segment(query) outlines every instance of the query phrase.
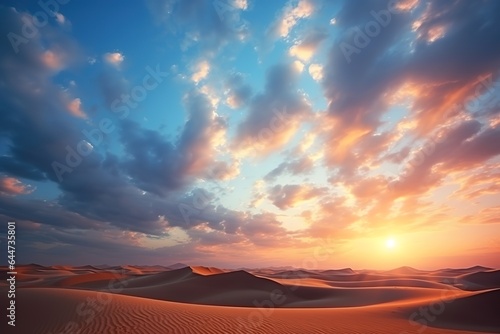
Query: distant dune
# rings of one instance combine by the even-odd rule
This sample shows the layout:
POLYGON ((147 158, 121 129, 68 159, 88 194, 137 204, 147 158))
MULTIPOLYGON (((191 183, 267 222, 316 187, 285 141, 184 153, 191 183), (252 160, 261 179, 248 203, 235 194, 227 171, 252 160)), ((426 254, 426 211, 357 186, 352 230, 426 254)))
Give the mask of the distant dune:
POLYGON ((500 270, 490 270, 492 271, 473 272, 475 273, 467 274, 463 275, 458 278, 463 285, 465 289, 472 290, 480 290, 492 288, 500 288, 500 270))
POLYGON ((187 267, 188 267, 188 265, 181 263, 178 263, 168 266, 168 268, 173 270, 180 269, 187 267))
POLYGON ((321 271, 321 274, 330 275, 341 275, 343 274, 347 275, 351 275, 355 273, 351 268, 346 268, 342 269, 332 270, 327 270, 321 271))
POLYGON ((428 272, 419 270, 411 267, 405 266, 382 272, 383 274, 396 275, 421 275, 428 274, 428 272))
MULTIPOLYGON (((47 267, 31 264, 18 267, 17 316, 19 333, 159 333, 386 333, 406 334, 417 333, 424 327, 426 333, 500 333, 500 319, 497 314, 500 307, 499 270, 481 267, 442 270, 429 272, 407 267, 386 271, 357 271, 350 268, 323 270, 309 270, 285 268, 267 268, 230 271, 213 267, 177 265, 167 267, 130 265, 120 266, 59 266, 47 267), (421 310, 428 310, 429 319, 422 318, 421 310)), ((7 283, 3 279, 0 283, 0 293, 7 294, 7 283)), ((5 277, 5 266, 1 272, 5 277)))

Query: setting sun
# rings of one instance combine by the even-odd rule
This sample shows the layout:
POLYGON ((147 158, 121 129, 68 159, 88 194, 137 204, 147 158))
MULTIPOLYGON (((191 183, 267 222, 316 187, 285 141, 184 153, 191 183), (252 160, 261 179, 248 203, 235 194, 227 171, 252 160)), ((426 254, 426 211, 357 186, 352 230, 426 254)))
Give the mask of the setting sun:
POLYGON ((389 249, 391 249, 395 248, 396 244, 395 240, 391 238, 387 239, 386 243, 386 247, 389 249))

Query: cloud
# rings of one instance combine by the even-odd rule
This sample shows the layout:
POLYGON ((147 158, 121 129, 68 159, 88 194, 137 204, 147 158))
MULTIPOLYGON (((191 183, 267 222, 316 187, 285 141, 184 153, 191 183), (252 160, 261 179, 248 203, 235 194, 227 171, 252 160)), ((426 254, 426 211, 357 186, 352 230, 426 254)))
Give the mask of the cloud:
POLYGON ((482 168, 479 168, 472 172, 468 169, 457 175, 455 179, 460 186, 458 190, 453 193, 453 197, 460 199, 464 199, 468 201, 476 200, 485 195, 493 195, 499 193, 500 177, 499 164, 494 162, 484 164, 482 168))
POLYGON ((233 6, 236 8, 243 10, 247 10, 248 8, 248 1, 246 0, 233 0, 232 5, 233 6))
POLYGON ((247 1, 237 0, 230 4, 226 2, 168 0, 148 0, 146 3, 156 23, 165 26, 170 33, 179 34, 185 38, 181 46, 184 50, 196 46, 202 50, 206 56, 213 56, 223 47, 231 42, 237 41, 241 42, 247 38, 249 34, 249 30, 245 21, 240 17, 240 13, 248 8, 247 1))
POLYGON ((62 27, 67 28, 71 27, 71 23, 62 13, 58 12, 56 12, 55 14, 54 12, 56 22, 62 27))
MULTIPOLYGON (((23 177, 34 180, 50 179, 57 180, 51 162, 64 160, 67 153, 66 146, 75 145, 81 140, 78 121, 68 111, 68 97, 66 92, 52 81, 57 72, 54 68, 62 69, 74 65, 75 59, 79 59, 78 46, 64 35, 47 27, 44 31, 47 35, 39 34, 23 45, 22 56, 17 55, 7 39, 0 43, 0 63, 10 65, 0 67, 0 75, 4 83, 1 93, 0 107, 3 111, 0 115, 0 132, 6 139, 8 146, 0 160, 0 169, 15 177, 23 177)), ((7 33, 11 31, 19 31, 23 25, 22 14, 10 9, 0 8, 0 31, 7 33)))
POLYGON ((300 125, 302 120, 311 112, 311 108, 306 98, 297 90, 296 86, 298 79, 298 73, 293 64, 289 65, 277 65, 272 67, 268 72, 266 80, 266 84, 264 92, 253 97, 250 103, 248 112, 245 118, 238 126, 238 132, 232 144, 234 148, 242 155, 258 153, 262 155, 266 155, 280 148, 289 141, 291 137, 295 134, 300 125))
MULTIPOLYGON (((251 216, 208 203, 200 206, 195 192, 191 192, 191 182, 197 178, 226 179, 234 177, 239 169, 237 161, 220 161, 216 159, 220 147, 224 145, 226 126, 225 119, 217 115, 209 98, 200 91, 195 90, 185 95, 184 104, 188 117, 179 135, 170 142, 157 131, 146 129, 131 120, 116 122, 118 138, 124 146, 125 156, 117 156, 107 151, 106 147, 87 156, 59 182, 52 167, 54 161, 65 162, 68 147, 73 147, 82 140, 82 129, 87 124, 67 111, 83 117, 80 99, 72 99, 68 108, 68 93, 53 82, 55 73, 47 58, 46 51, 36 39, 27 44, 22 57, 17 57, 6 40, 0 52, 0 62, 11 64, 0 69, 5 86, 1 93, 0 131, 9 145, 0 158, 0 170, 8 175, 2 181, 2 193, 0 197, 0 214, 36 232, 30 236, 26 248, 32 250, 42 247, 47 259, 55 253, 86 251, 97 256, 110 244, 107 239, 114 234, 123 236, 129 242, 138 242, 134 234, 166 238, 172 229, 177 227, 187 231, 205 224, 217 232, 221 243, 226 233, 236 235, 234 242, 249 239, 238 232, 243 224, 253 220, 251 216), (17 183, 16 176, 34 180, 49 180, 57 184, 57 197, 53 200, 29 200, 10 195, 28 191, 28 187, 17 183), (67 231, 81 230, 81 238, 67 231), (107 238, 95 238, 98 232, 107 238), (46 236, 43 243, 40 242, 41 235, 46 236), (28 77, 31 85, 25 84, 28 77)), ((97 80, 105 100, 109 107, 113 100, 126 93, 127 81, 121 72, 107 67, 97 80)), ((2 31, 9 32, 21 27, 22 21, 10 12, 7 20, 0 20, 2 31)), ((141 254, 160 254, 142 247, 130 247, 115 241, 110 243, 117 249, 127 252, 137 251, 141 254)), ((195 246, 166 247, 167 252, 186 252, 177 256, 195 257, 195 246)), ((66 54, 75 49, 62 43, 52 45, 51 50, 58 50, 60 54, 66 54)), ((197 234, 204 245, 217 243, 213 235, 197 234)), ((124 253, 111 251, 110 259, 116 259, 124 253)), ((265 239, 269 244, 272 237, 255 237, 255 243, 265 239)))
POLYGON ((55 13, 56 20, 59 24, 63 25, 65 23, 66 19, 64 15, 60 13, 55 13))
POLYGON ((500 138, 500 126, 493 128, 488 128, 483 131, 473 138, 464 142, 460 149, 456 150, 454 155, 450 157, 444 167, 452 169, 463 169, 475 167, 481 165, 490 159, 499 155, 500 155, 500 147, 495 144, 500 138))
POLYGON ((346 229, 353 223, 360 219, 355 210, 346 203, 345 199, 336 197, 332 198, 326 197, 319 202, 314 212, 306 212, 306 219, 310 222, 310 226, 303 231, 302 235, 306 237, 321 238, 335 238, 335 243, 340 245, 353 235, 346 229))
POLYGON ((68 109, 70 113, 76 117, 85 119, 87 116, 85 113, 81 108, 81 99, 79 98, 74 98, 68 105, 68 109))
POLYGON ((314 64, 310 64, 308 68, 308 71, 312 78, 317 81, 321 81, 323 77, 323 68, 320 64, 312 63, 314 64))
POLYGON ((283 210, 294 207, 304 202, 317 198, 326 194, 327 192, 327 188, 316 188, 310 185, 286 185, 285 186, 277 185, 269 189, 268 197, 272 202, 275 206, 283 210))
POLYGON ((297 60, 296 60, 292 62, 294 69, 300 73, 302 72, 305 66, 301 61, 297 60))
POLYGON ((37 181, 45 180, 46 178, 45 174, 35 166, 24 162, 19 161, 13 156, 0 156, 0 172, 7 173, 5 174, 13 175, 24 178, 37 181))
POLYGON ((231 108, 236 109, 241 107, 247 104, 250 99, 252 95, 252 90, 251 86, 245 83, 243 75, 240 73, 232 73, 226 80, 224 84, 226 91, 226 102, 231 108))
POLYGON ((233 179, 237 177, 240 173, 240 165, 238 161, 232 163, 228 163, 224 161, 219 161, 214 163, 212 167, 209 170, 206 177, 209 179, 213 179, 224 180, 224 181, 233 179))
POLYGON ((489 207, 481 210, 474 215, 470 215, 464 216, 461 220, 462 223, 471 224, 496 224, 500 223, 500 206, 492 206, 494 207, 489 207))
POLYGON ((300 59, 304 61, 309 61, 314 54, 321 43, 323 41, 328 37, 327 33, 323 30, 318 29, 310 31, 302 40, 295 43, 289 50, 289 54, 300 59))
POLYGON ((99 75, 97 81, 98 86, 104 99, 106 109, 111 109, 112 105, 116 100, 123 101, 122 99, 126 94, 131 93, 129 89, 130 85, 128 81, 118 69, 113 68, 105 69, 99 75))
POLYGON ((285 6, 282 12, 279 16, 277 20, 274 22, 269 30, 269 34, 275 37, 287 38, 289 34, 295 25, 302 19, 309 17, 314 13, 315 9, 315 5, 312 1, 308 0, 301 0, 297 1, 289 1, 285 6))
POLYGON ((15 195, 28 194, 34 191, 32 187, 28 185, 24 185, 21 181, 15 178, 11 177, 0 176, 0 193, 3 193, 7 195, 15 195))
MULTIPOLYGON (((230 216, 234 215, 237 227, 231 234, 224 230, 214 229, 205 223, 196 226, 187 231, 188 240, 181 240, 173 241, 166 237, 153 239, 141 233, 126 231, 117 228, 100 226, 99 229, 79 229, 79 233, 70 233, 68 229, 54 225, 46 225, 20 219, 16 220, 16 228, 18 232, 19 240, 24 246, 17 255, 20 260, 26 263, 32 261, 44 264, 50 264, 71 263, 76 265, 92 263, 125 264, 122 258, 127 257, 126 263, 135 263, 145 265, 161 264, 166 265, 179 261, 187 263, 195 263, 225 267, 230 266, 241 267, 241 254, 255 254, 255 245, 264 253, 278 244, 292 247, 292 238, 273 214, 249 215, 227 211, 225 221, 215 227, 232 224, 230 216), (222 252, 229 244, 233 250, 232 254, 222 252), (151 247, 152 242, 162 246, 156 247, 151 247)), ((176 231, 168 228, 170 236, 175 238, 176 231)), ((0 220, 9 221, 7 217, 2 215, 0 210, 0 220)), ((78 215, 72 218, 78 220, 78 215)), ((300 245, 294 242, 296 248, 300 245)), ((56 215, 56 221, 60 221, 56 215)))
POLYGON ((450 127, 442 134, 442 138, 439 142, 432 144, 432 150, 415 152, 400 178, 396 183, 394 189, 399 196, 427 191, 438 185, 441 180, 451 173, 477 167, 485 163, 490 159, 500 154, 500 148, 493 143, 500 138, 500 128, 488 128, 481 131, 482 127, 481 123, 475 120, 469 120, 450 127))
POLYGON ((38 200, 23 201, 15 197, 5 196, 0 196, 1 209, 0 213, 12 218, 16 221, 21 222, 25 221, 30 222, 34 222, 48 226, 70 229, 76 228, 85 230, 90 229, 98 229, 103 228, 105 224, 85 217, 79 214, 67 210, 57 203, 38 200))
POLYGON ((118 52, 114 52, 112 53, 105 53, 103 56, 104 61, 107 63, 116 67, 119 67, 125 59, 125 58, 122 53, 118 52))
POLYGON ((264 178, 267 181, 271 181, 275 179, 279 176, 287 172, 293 175, 297 175, 310 172, 314 169, 314 162, 312 158, 308 157, 301 157, 301 158, 288 162, 283 162, 277 167, 267 174, 264 178))
MULTIPOLYGON (((383 125, 382 116, 396 103, 392 98, 405 87, 404 97, 409 101, 410 117, 404 121, 414 121, 415 127, 404 134, 421 137, 435 132, 448 119, 455 117, 460 113, 449 113, 454 105, 464 106, 467 99, 473 96, 479 78, 492 72, 500 63, 500 48, 491 47, 495 29, 497 3, 489 3, 491 7, 487 14, 476 5, 466 1, 458 1, 450 5, 430 3, 423 10, 419 10, 423 5, 412 2, 405 3, 400 12, 392 15, 389 24, 381 29, 379 34, 370 39, 369 45, 352 54, 350 64, 339 46, 341 42, 354 43, 352 27, 365 25, 374 19, 369 12, 383 10, 387 4, 382 2, 366 3, 363 9, 347 1, 337 16, 338 40, 332 47, 323 71, 322 83, 328 103, 328 111, 322 121, 325 131, 325 155, 328 166, 344 164, 346 171, 361 163, 355 153, 368 143, 368 139, 380 134, 379 128, 383 125), (432 43, 418 38, 418 31, 424 32, 437 24, 447 26, 446 35, 432 43), (470 66, 471 48, 481 51, 476 56, 482 61, 475 61, 470 66), (414 33, 412 23, 415 19, 422 22, 414 33), (477 36, 479 27, 483 27, 481 37, 477 36), (408 40, 405 36, 411 36, 415 38, 408 40), (467 16, 466 22, 462 21, 467 16)), ((380 149, 386 148, 391 135, 385 135, 377 139, 384 139, 385 145, 381 141, 380 149)))
POLYGON ((191 77, 192 81, 197 84, 202 80, 206 78, 208 75, 210 71, 210 64, 205 60, 199 62, 198 63, 193 70, 193 73, 191 77))
POLYGON ((41 61, 49 68, 53 70, 58 70, 62 69, 63 65, 63 61, 59 55, 58 56, 55 52, 48 50, 42 54, 41 61))
POLYGON ((138 124, 131 121, 125 121, 121 133, 121 139, 126 151, 130 157, 124 164, 124 167, 142 189, 160 194, 164 193, 170 189, 176 189, 183 185, 192 178, 204 176, 216 163, 215 158, 216 148, 224 142, 226 125, 223 118, 214 113, 212 105, 206 95, 194 90, 184 97, 184 104, 188 113, 188 118, 180 135, 175 143, 166 140, 158 132, 141 128, 138 124))

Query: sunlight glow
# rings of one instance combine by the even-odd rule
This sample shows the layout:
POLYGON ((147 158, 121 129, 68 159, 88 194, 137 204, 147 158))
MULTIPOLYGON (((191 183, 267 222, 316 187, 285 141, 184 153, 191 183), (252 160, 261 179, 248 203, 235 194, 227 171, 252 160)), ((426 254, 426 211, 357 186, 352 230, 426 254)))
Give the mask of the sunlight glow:
POLYGON ((386 247, 390 249, 393 249, 396 245, 395 240, 391 238, 390 238, 388 239, 387 239, 386 243, 386 247))

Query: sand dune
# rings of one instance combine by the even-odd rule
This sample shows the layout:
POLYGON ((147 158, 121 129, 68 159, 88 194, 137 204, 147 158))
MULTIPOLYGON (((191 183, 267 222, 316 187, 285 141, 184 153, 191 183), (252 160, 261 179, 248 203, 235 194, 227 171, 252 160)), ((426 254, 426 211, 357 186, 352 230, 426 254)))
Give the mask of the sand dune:
POLYGON ((405 266, 386 271, 380 272, 387 275, 425 275, 429 273, 426 271, 419 270, 411 267, 405 266))
POLYGON ((321 274, 328 275, 348 275, 355 274, 355 272, 350 268, 346 268, 342 269, 332 270, 327 270, 321 271, 321 274))
POLYGON ((447 327, 464 328, 472 329, 477 328, 477 323, 485 330, 498 331, 500 327, 500 319, 499 315, 500 305, 500 289, 495 289, 495 290, 483 292, 469 296, 460 298, 447 305, 442 315, 437 319, 437 323, 447 327))
MULTIPOLYGON (((363 333, 370 334, 405 333, 417 333, 409 323, 405 315, 394 306, 377 306, 366 308, 332 309, 288 309, 262 310, 251 308, 208 306, 150 300, 141 298, 88 291, 54 289, 50 288, 40 289, 23 289, 17 298, 19 305, 18 314, 20 319, 29 318, 29 321, 19 321, 17 330, 22 333, 44 334, 77 332, 81 334, 105 333, 110 334, 134 333, 138 334, 155 333, 242 333, 282 334, 327 333, 363 333)), ((428 334, 458 334, 477 333, 472 331, 460 331, 429 327, 424 330, 428 334)))
POLYGON ((110 280, 115 280, 120 279, 126 277, 125 275, 115 272, 105 271, 95 273, 87 273, 79 275, 74 275, 67 277, 62 278, 54 283, 55 286, 62 287, 86 287, 90 288, 92 287, 99 288, 106 285, 110 280))
POLYGON ((445 289, 449 287, 447 284, 436 282, 429 280, 421 279, 391 278, 372 280, 364 280, 358 281, 354 280, 346 281, 337 280, 336 277, 331 276, 326 279, 290 279, 286 280, 280 279, 274 279, 281 283, 288 282, 294 284, 312 286, 343 287, 350 287, 352 288, 357 287, 361 288, 372 287, 416 287, 440 289, 445 289))
POLYGON ((500 270, 491 270, 493 271, 474 272, 476 273, 462 275, 458 279, 465 288, 469 290, 480 290, 492 288, 500 288, 500 270))
MULTIPOLYGON (((407 315, 416 314, 420 314, 420 308, 427 308, 429 319, 432 319, 432 325, 437 327, 479 331, 495 333, 500 333, 500 317, 498 316, 500 308, 500 289, 496 289, 455 298, 452 295, 432 303, 421 303, 417 306, 406 308, 407 315)), ((428 322, 424 316, 418 316, 414 318, 416 322, 428 322)))
MULTIPOLYGON (((18 331, 22 333, 262 333, 389 333, 403 334, 418 333, 423 327, 426 333, 500 333, 500 322, 496 314, 500 306, 500 289, 487 289, 498 283, 499 271, 480 268, 457 269, 454 276, 449 269, 431 272, 405 267, 389 271, 356 271, 349 268, 334 270, 294 270, 287 268, 227 271, 212 267, 190 266, 174 269, 158 266, 104 266, 100 269, 94 266, 71 267, 67 266, 46 267, 34 265, 19 266, 23 280, 19 281, 16 303, 18 307, 18 331), (460 289, 462 282, 474 285, 476 291, 460 289), (423 309, 429 309, 431 321, 418 313, 423 309), (447 277, 448 283, 441 282, 447 277)), ((6 294, 6 284, 0 284, 0 293, 6 294)))
POLYGON ((202 275, 211 275, 224 273, 225 271, 221 269, 213 267, 196 266, 192 266, 189 268, 191 268, 193 272, 202 275))
POLYGON ((127 288, 134 288, 151 287, 160 286, 166 284, 171 284, 189 278, 194 277, 199 274, 194 274, 192 270, 189 266, 185 268, 176 270, 157 273, 132 278, 126 281, 127 288))
POLYGON ((257 277, 244 271, 237 271, 226 273, 202 275, 198 273, 199 267, 194 270, 190 267, 154 275, 151 277, 134 279, 126 282, 126 286, 122 293, 129 295, 165 300, 202 304, 234 306, 245 306, 252 307, 254 300, 258 299, 267 298, 275 290, 285 291, 289 290, 282 285, 271 280, 257 277))
POLYGON ((172 265, 170 265, 166 268, 172 269, 170 270, 182 269, 186 267, 188 267, 188 265, 181 263, 176 263, 172 265))
POLYGON ((464 268, 454 268, 456 269, 450 268, 442 269, 431 272, 430 274, 445 275, 450 275, 454 276, 463 274, 467 274, 472 273, 484 271, 490 271, 494 268, 490 268, 481 266, 472 266, 474 267, 464 268))

